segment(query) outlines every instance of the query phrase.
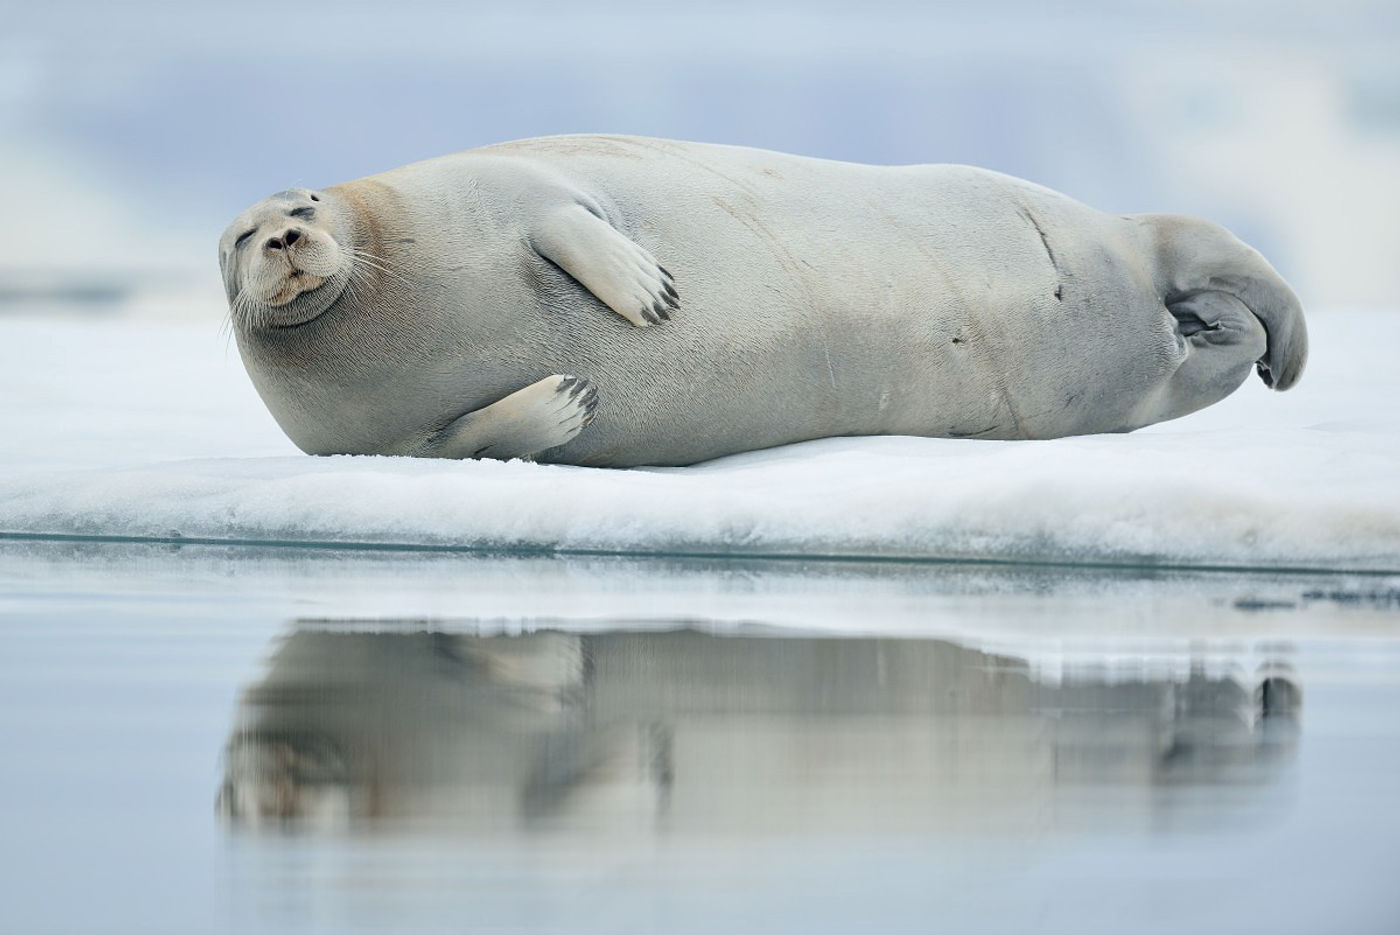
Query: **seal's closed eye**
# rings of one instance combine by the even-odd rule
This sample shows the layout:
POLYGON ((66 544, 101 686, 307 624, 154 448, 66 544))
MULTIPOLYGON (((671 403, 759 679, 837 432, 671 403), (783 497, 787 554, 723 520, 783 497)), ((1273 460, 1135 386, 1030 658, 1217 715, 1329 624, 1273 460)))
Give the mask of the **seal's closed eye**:
POLYGON ((302 218, 310 218, 314 216, 315 212, 315 208, 308 206, 303 206, 293 210, 289 213, 291 217, 302 218))
POLYGON ((239 236, 234 243, 234 248, 237 249, 241 248, 244 244, 256 231, 256 229, 250 229, 239 236))

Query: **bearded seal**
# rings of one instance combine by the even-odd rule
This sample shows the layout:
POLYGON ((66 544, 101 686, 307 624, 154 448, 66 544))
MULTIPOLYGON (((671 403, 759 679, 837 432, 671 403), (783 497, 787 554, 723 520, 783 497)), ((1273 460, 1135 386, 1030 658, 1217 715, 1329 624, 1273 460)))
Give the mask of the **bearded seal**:
POLYGON ((601 466, 678 465, 820 437, 880 434, 1016 439, 1125 431, 1187 414, 1226 397, 1256 368, 1267 386, 1285 390, 1299 378, 1307 355, 1306 328, 1298 299, 1264 258, 1218 225, 1182 215, 1107 215, 1043 187, 994 172, 960 165, 868 166, 738 147, 616 136, 570 136, 523 140, 441 157, 321 190, 292 189, 273 195, 237 217, 220 240, 221 265, 240 354, 260 395, 289 437, 306 452, 512 458, 601 466))

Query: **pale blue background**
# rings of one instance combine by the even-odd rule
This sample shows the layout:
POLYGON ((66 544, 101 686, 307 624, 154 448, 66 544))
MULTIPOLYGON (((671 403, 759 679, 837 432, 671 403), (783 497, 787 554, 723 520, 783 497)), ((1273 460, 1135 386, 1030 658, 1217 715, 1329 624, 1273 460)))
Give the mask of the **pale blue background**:
POLYGON ((270 3, 137 3, 0 3, 0 165, 11 193, 0 238, 0 281, 40 270, 82 276, 112 271, 183 271, 213 284, 213 242, 232 214, 264 195, 294 184, 321 186, 445 152, 521 136, 594 131, 633 133, 762 146, 839 159, 879 162, 968 162, 1031 178, 1110 211, 1183 211, 1211 215, 1260 248, 1298 288, 1308 306, 1400 304, 1400 63, 1400 6, 1383 0, 1169 2, 789 3, 270 3))

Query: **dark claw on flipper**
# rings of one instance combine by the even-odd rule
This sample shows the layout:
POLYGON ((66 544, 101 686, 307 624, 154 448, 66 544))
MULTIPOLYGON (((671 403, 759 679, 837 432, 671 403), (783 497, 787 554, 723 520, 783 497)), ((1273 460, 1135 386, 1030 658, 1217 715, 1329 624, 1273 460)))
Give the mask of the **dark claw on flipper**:
POLYGON ((652 305, 652 311, 658 318, 658 320, 669 320, 670 314, 666 306, 662 301, 658 300, 652 305))
POLYGON ((641 313, 643 318, 649 323, 656 324, 660 322, 660 320, 652 310, 644 308, 641 313))
POLYGON ((671 282, 667 281, 663 286, 663 290, 668 300, 674 305, 678 305, 679 301, 678 293, 671 282))

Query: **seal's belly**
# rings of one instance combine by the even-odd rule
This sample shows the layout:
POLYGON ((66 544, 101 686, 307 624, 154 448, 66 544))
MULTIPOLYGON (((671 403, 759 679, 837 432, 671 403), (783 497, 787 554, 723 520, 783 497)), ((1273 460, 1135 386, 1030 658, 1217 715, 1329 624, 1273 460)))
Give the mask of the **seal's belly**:
POLYGON ((616 343, 587 341, 581 357, 603 362, 592 376, 609 411, 561 453, 586 464, 686 463, 740 451, 834 435, 893 434, 989 438, 1032 438, 1124 429, 1129 406, 1161 373, 1160 337, 1151 335, 1159 311, 1149 283, 1114 236, 1113 219, 1035 188, 988 193, 957 178, 930 186, 911 174, 866 192, 867 210, 838 229, 807 220, 820 203, 737 210, 734 198, 711 199, 712 212, 688 224, 642 223, 635 236, 670 265, 683 287, 683 312, 665 327, 616 343), (1078 224, 1082 233, 1057 249, 1057 231, 1066 223, 1078 224), (1085 222, 1105 225, 1103 242, 1084 242, 1085 222))

